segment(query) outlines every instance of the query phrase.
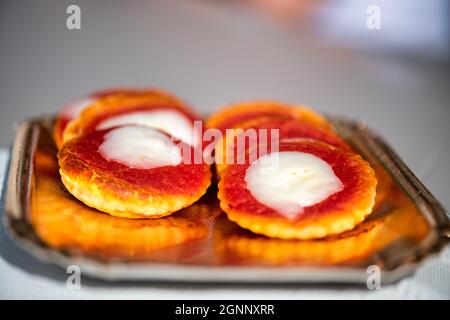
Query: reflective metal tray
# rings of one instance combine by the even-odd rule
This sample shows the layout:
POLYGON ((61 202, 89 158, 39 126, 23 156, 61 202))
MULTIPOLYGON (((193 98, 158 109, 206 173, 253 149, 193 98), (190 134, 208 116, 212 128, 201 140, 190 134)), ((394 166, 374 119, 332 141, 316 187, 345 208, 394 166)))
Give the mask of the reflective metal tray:
POLYGON ((87 207, 70 195, 60 181, 56 159, 56 150, 52 138, 52 117, 43 117, 21 123, 17 129, 16 139, 12 149, 5 194, 4 222, 8 232, 18 245, 43 261, 65 267, 76 264, 85 275, 110 280, 155 280, 162 281, 284 283, 366 283, 368 266, 377 265, 381 270, 381 282, 386 283, 395 281, 411 272, 425 258, 439 251, 450 241, 450 221, 441 205, 405 165, 383 139, 361 123, 339 118, 330 118, 338 133, 374 167, 379 183, 374 213, 364 222, 352 230, 337 236, 311 241, 277 240, 254 234, 229 221, 219 208, 214 185, 197 203, 166 218, 143 220, 132 220, 116 218, 87 207))

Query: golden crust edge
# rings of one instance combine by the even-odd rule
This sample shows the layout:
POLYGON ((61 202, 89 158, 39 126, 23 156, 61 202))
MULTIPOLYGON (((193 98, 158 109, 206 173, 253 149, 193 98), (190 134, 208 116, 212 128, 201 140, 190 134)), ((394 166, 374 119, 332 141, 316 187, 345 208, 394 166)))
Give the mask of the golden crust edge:
POLYGON ((291 114, 294 116, 305 117, 305 121, 328 130, 332 129, 332 125, 321 115, 315 112, 312 108, 302 105, 285 103, 271 100, 257 100, 253 101, 250 101, 235 103, 223 106, 207 119, 206 124, 206 128, 216 128, 223 120, 231 115, 239 114, 243 114, 247 111, 250 111, 250 107, 254 108, 256 106, 265 110, 272 110, 281 109, 286 112, 281 114, 291 114))
POLYGON ((172 195, 162 196, 158 195, 152 198, 149 204, 142 203, 150 200, 150 199, 143 200, 130 198, 126 202, 122 200, 118 200, 114 193, 107 189, 100 189, 97 184, 84 181, 84 179, 77 180, 71 179, 69 175, 66 175, 62 169, 60 169, 61 179, 64 185, 71 194, 79 200, 90 207, 117 217, 134 218, 158 218, 167 216, 189 206, 202 197, 206 192, 210 184, 210 173, 205 176, 205 180, 203 186, 195 196, 188 196, 172 195))

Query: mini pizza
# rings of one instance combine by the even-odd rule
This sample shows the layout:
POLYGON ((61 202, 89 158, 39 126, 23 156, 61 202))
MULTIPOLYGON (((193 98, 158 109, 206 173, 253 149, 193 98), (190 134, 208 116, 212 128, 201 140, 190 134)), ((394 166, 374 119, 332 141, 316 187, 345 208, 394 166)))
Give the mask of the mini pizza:
POLYGON ((55 121, 54 130, 54 139, 56 144, 58 148, 61 148, 63 141, 63 133, 65 129, 69 122, 78 117, 82 111, 90 105, 94 103, 97 99, 111 95, 118 94, 136 94, 142 91, 141 90, 120 88, 114 89, 106 90, 95 92, 87 96, 78 99, 64 106, 58 114, 55 121))
POLYGON ((122 126, 90 132, 66 142, 58 154, 61 178, 64 184, 70 193, 87 205, 115 216, 130 218, 156 218, 168 215, 192 204, 204 194, 210 184, 211 173, 209 167, 201 161, 201 157, 196 157, 194 148, 156 129, 142 126, 122 126))
MULTIPOLYGON (((302 120, 277 116, 261 116, 254 119, 239 123, 239 128, 220 138, 215 145, 215 161, 217 174, 220 176, 226 167, 227 163, 232 163, 238 159, 238 155, 248 148, 252 146, 257 148, 263 146, 270 148, 273 138, 276 143, 279 141, 286 141, 299 138, 306 138, 318 140, 349 151, 350 147, 333 131, 324 129, 302 120)), ((243 159, 247 162, 250 159, 243 159)))
POLYGON ((315 140, 304 139, 290 142, 280 142, 279 151, 266 153, 250 164, 234 164, 228 165, 219 182, 219 192, 220 206, 226 213, 228 218, 248 230, 271 237, 286 239, 312 239, 340 233, 352 229, 366 218, 372 211, 375 199, 377 180, 370 165, 358 155, 315 140))
POLYGON ((194 121, 201 118, 189 109, 186 104, 182 102, 178 99, 168 94, 158 90, 145 90, 132 93, 119 93, 105 96, 96 100, 87 108, 83 110, 79 116, 68 124, 63 134, 63 143, 87 133, 98 130, 106 129, 118 126, 131 125, 147 126, 161 130, 178 139, 190 145, 201 144, 201 130, 194 130, 194 121))
POLYGON ((332 130, 331 124, 322 116, 303 106, 292 105, 271 101, 254 101, 242 103, 234 104, 223 108, 209 118, 206 125, 209 128, 214 128, 219 129, 222 133, 226 133, 226 129, 234 128, 238 128, 240 123, 262 116, 283 116, 289 118, 298 119, 320 128, 327 130, 332 130))

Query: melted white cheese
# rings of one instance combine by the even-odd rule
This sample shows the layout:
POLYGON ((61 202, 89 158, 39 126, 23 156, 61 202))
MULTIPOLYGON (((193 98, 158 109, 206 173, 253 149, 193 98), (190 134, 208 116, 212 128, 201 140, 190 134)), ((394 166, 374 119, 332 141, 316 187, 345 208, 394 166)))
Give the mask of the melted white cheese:
POLYGON ((96 101, 97 100, 89 97, 87 97, 78 100, 70 104, 65 108, 63 110, 63 114, 71 119, 78 117, 85 108, 96 101))
POLYGON ((308 153, 287 151, 283 152, 274 152, 261 157, 249 166, 246 172, 245 179, 247 188, 256 200, 265 205, 290 218, 294 218, 298 214, 302 213, 304 208, 318 203, 326 199, 332 195, 342 190, 343 185, 339 178, 335 175, 330 165, 320 158, 308 153), (267 170, 269 164, 276 164, 271 170, 267 170))
POLYGON ((189 145, 193 146, 195 142, 200 141, 194 135, 193 125, 189 119, 181 113, 175 110, 152 110, 150 111, 140 111, 132 112, 121 115, 113 116, 99 123, 96 129, 107 129, 115 126, 130 125, 138 125, 155 128, 159 129, 180 140, 189 145))
POLYGON ((130 126, 124 126, 112 130, 105 135, 103 143, 99 147, 100 154, 106 159, 110 161, 115 161, 133 168, 147 169, 164 166, 174 166, 182 163, 182 157, 180 149, 173 143, 169 137, 157 130, 148 127, 130 126))

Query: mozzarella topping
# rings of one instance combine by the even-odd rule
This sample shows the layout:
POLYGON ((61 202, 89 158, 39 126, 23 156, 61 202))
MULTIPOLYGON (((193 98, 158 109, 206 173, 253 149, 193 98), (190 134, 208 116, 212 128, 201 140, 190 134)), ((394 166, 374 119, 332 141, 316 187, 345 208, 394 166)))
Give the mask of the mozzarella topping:
POLYGON ((175 110, 152 110, 150 111, 137 111, 111 117, 101 122, 96 128, 100 130, 123 125, 138 125, 155 128, 159 129, 180 140, 192 146, 200 139, 194 136, 194 131, 192 123, 186 116, 175 110))
POLYGON ((65 108, 63 110, 63 114, 68 117, 68 118, 73 119, 79 116, 79 115, 86 107, 95 102, 95 99, 87 97, 78 100, 70 104, 65 108))
POLYGON ((149 169, 164 166, 174 166, 180 164, 182 161, 181 151, 168 136, 157 130, 148 127, 130 126, 126 126, 113 129, 104 136, 104 141, 99 147, 99 152, 106 160, 118 162, 132 168, 149 169))
POLYGON ((284 151, 286 152, 275 152, 262 156, 250 165, 246 172, 245 179, 247 188, 256 200, 289 218, 293 218, 302 213, 304 208, 319 203, 343 189, 343 185, 339 178, 335 175, 331 166, 323 160, 311 154, 300 152, 284 151), (271 170, 267 169, 272 166, 271 170))

